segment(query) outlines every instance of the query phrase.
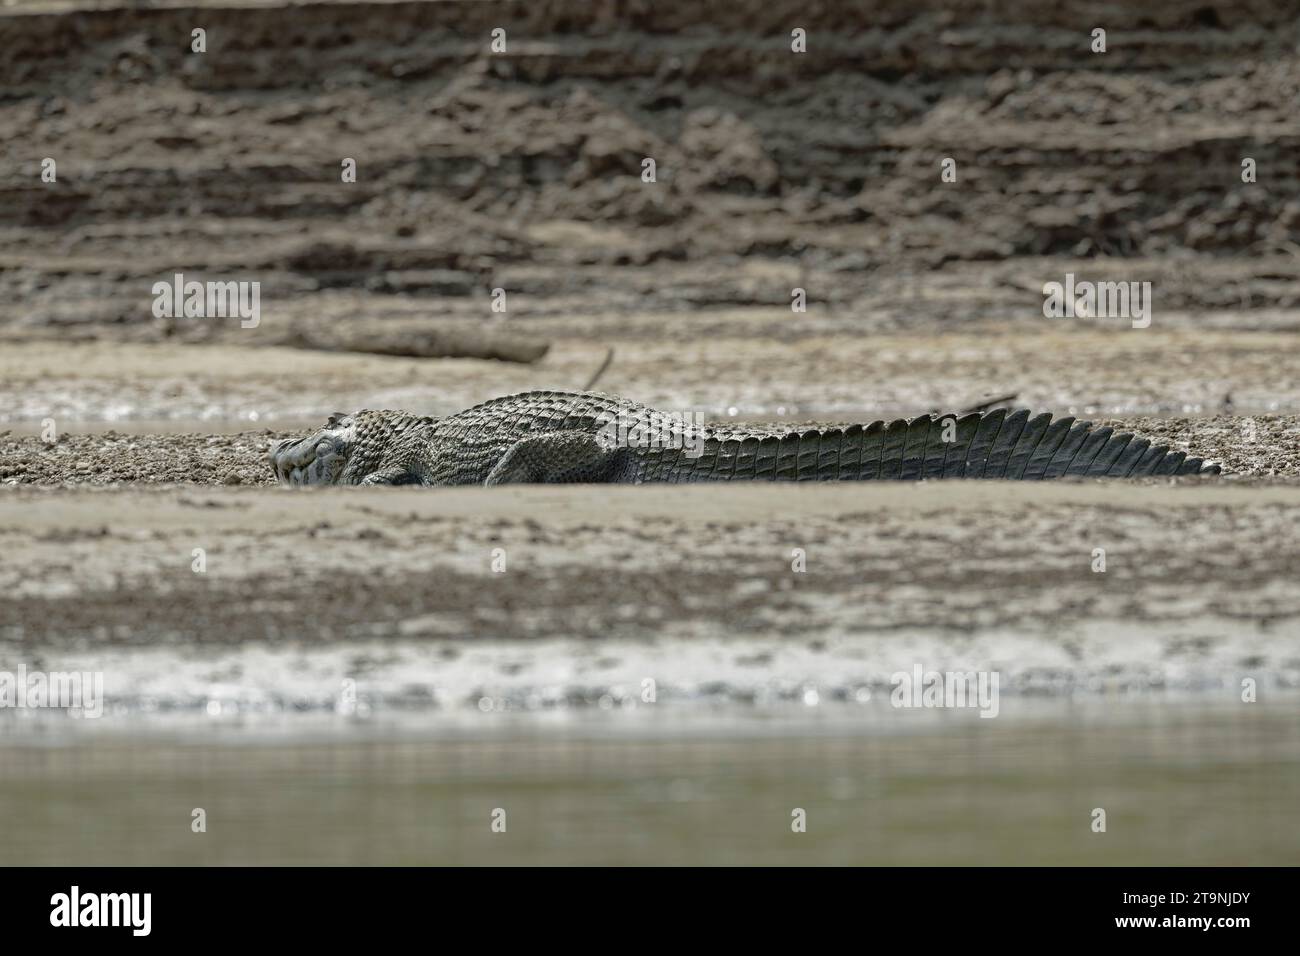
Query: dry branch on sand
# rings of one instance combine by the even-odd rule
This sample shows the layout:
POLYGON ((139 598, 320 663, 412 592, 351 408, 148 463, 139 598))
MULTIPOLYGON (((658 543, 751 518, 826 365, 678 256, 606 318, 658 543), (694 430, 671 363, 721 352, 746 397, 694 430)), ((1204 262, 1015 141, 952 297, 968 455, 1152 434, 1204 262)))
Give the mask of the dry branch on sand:
POLYGON ((549 342, 501 332, 452 329, 382 331, 371 327, 365 330, 343 329, 330 331, 295 329, 276 343, 287 346, 332 351, 345 351, 395 356, 430 358, 474 358, 526 363, 536 362, 546 355, 550 347, 549 342))

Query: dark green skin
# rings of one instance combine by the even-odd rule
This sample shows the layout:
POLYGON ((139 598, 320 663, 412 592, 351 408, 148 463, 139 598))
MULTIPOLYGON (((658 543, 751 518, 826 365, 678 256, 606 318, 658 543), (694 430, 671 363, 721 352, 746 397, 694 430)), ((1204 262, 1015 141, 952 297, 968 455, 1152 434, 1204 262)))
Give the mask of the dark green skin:
POLYGON ((1036 480, 1072 476, 1117 477, 1218 474, 1220 467, 1109 428, 1094 429, 1091 423, 1021 411, 921 416, 916 419, 792 429, 779 425, 732 426, 694 423, 624 399, 592 392, 536 391, 498 398, 442 419, 371 410, 335 416, 314 435, 279 443, 269 457, 278 478, 286 484, 412 484, 437 486, 518 483, 637 483, 648 482, 902 480, 953 478, 1036 480))

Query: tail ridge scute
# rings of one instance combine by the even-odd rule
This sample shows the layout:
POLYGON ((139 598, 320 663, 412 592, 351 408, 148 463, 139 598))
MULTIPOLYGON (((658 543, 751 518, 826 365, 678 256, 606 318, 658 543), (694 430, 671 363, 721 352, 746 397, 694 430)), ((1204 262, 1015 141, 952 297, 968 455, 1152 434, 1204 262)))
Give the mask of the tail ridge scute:
POLYGON ((1052 416, 1048 413, 1042 413, 1027 421, 1016 444, 1011 451, 1003 475, 1003 479, 1018 480, 1022 479, 1031 459, 1050 427, 1052 416))
POLYGON ((929 415, 913 419, 908 425, 905 435, 901 461, 900 480, 915 480, 921 478, 924 465, 925 450, 928 445, 932 422, 929 415))
POLYGON ((865 427, 860 424, 853 424, 842 430, 838 460, 838 476, 840 480, 853 480, 859 478, 863 471, 862 460, 864 448, 863 432, 865 427))
POLYGON ((944 438, 950 421, 955 421, 952 416, 935 416, 931 419, 926 446, 922 456, 921 479, 937 479, 943 476, 948 448, 952 442, 945 442, 944 438))
POLYGON ((859 468, 859 476, 865 480, 874 480, 880 478, 880 471, 881 459, 884 445, 885 423, 880 420, 872 423, 863 430, 861 460, 859 468))
POLYGON ((983 476, 987 479, 1000 479, 1004 477, 1013 452, 1016 447, 1029 419, 1029 411, 1022 408, 1006 416, 990 453, 983 476))
POLYGON ((1070 429, 1044 472, 1044 479, 1052 479, 1064 476, 1084 444, 1092 427, 1092 422, 1076 422, 1070 429))
POLYGON ((1111 468, 1110 475, 1117 477, 1129 477, 1150 446, 1150 440, 1145 438, 1134 438, 1128 444, 1118 460, 1111 468))
POLYGON ((884 432, 879 475, 880 480, 896 480, 900 478, 902 469, 902 456, 909 424, 907 420, 900 419, 889 423, 884 432))
POLYGON ((1176 475, 1180 473, 1180 467, 1186 458, 1186 453, 1181 451, 1176 451, 1169 454, 1156 466, 1152 473, 1157 476, 1176 475))
POLYGON ((796 481, 812 481, 817 479, 817 469, 821 440, 821 431, 811 428, 798 437, 798 452, 796 460, 796 481))
POLYGON ((1074 458, 1064 473, 1068 476, 1086 476, 1090 467, 1110 438, 1113 433, 1113 429, 1109 427, 1104 427, 1089 432, 1074 458))
POLYGON ((1169 450, 1168 445, 1151 445, 1147 450, 1132 471, 1131 476, 1136 477, 1149 476, 1154 474, 1154 470, 1165 457, 1169 450))
MULTIPOLYGON (((981 413, 975 412, 956 419, 955 432, 955 439, 946 451, 943 478, 964 478, 970 446, 976 435, 982 420, 981 413)), ((940 422, 945 419, 941 415, 940 422)))
POLYGON ((1046 470, 1063 443, 1067 438, 1075 421, 1074 417, 1070 416, 1052 421, 1030 458, 1021 477, 1024 480, 1040 480, 1044 478, 1046 470))
POLYGON ((817 463, 817 481, 832 481, 838 479, 840 470, 840 460, 844 452, 844 428, 836 428, 821 433, 817 463))
POLYGON ((984 415, 981 420, 967 452, 965 468, 962 477, 969 478, 979 478, 983 477, 988 460, 998 434, 1006 417, 1006 409, 997 409, 984 415))
POLYGON ((1112 474, 1112 470, 1134 437, 1131 433, 1112 434, 1112 435, 1099 451, 1086 473, 1089 476, 1108 476, 1112 474))

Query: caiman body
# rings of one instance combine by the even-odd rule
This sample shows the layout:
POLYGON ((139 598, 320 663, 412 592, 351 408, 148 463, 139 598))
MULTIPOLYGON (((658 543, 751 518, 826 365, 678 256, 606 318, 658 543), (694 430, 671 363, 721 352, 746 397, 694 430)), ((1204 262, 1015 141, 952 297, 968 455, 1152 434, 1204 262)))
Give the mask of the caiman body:
POLYGON ((980 413, 927 415, 909 420, 794 428, 781 425, 700 424, 628 400, 593 392, 534 391, 498 398, 445 418, 422 417, 394 411, 367 411, 335 416, 313 436, 279 442, 269 456, 277 477, 286 484, 409 484, 433 486, 592 482, 596 483, 970 479, 1042 480, 1070 476, 1125 477, 1219 473, 1219 467, 1142 438, 1065 417, 998 410, 980 413))

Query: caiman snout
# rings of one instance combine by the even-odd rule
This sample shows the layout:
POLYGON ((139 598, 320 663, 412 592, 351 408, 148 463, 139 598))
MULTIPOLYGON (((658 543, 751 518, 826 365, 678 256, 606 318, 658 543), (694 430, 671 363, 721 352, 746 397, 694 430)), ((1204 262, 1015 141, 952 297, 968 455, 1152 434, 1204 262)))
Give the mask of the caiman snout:
POLYGON ((324 483, 318 467, 317 445, 315 436, 301 439, 286 439, 277 442, 268 455, 268 459, 274 473, 281 483, 292 485, 324 483))
POLYGON ((275 442, 268 453, 267 460, 278 480, 286 484, 301 484, 302 467, 308 463, 299 446, 305 443, 306 439, 282 439, 275 442))
POLYGON ((268 453, 268 462, 277 478, 282 484, 297 485, 328 485, 337 483, 346 463, 352 444, 350 422, 342 421, 336 415, 324 429, 301 439, 284 439, 274 442, 268 453))

